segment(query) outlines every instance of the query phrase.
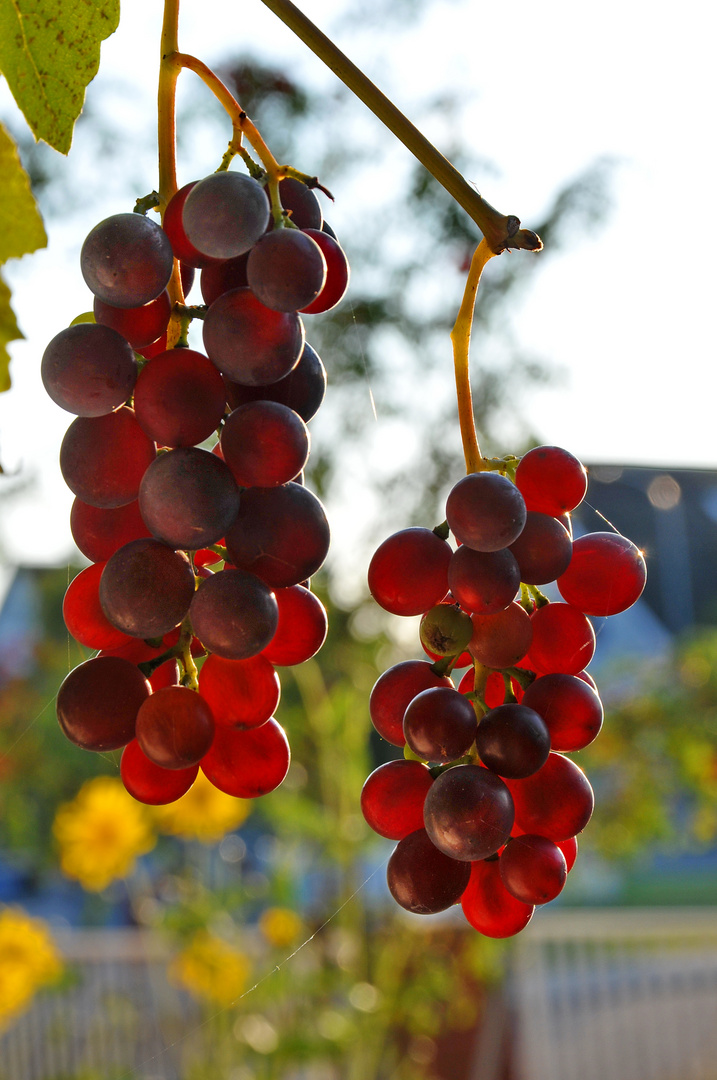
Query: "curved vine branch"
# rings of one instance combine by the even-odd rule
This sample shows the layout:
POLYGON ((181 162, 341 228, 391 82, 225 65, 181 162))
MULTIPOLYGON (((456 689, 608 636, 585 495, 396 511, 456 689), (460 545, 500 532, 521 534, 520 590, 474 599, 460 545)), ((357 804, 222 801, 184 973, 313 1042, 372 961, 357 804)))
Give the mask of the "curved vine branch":
POLYGON ((368 78, 360 69, 289 0, 261 0, 264 4, 280 18, 392 132, 444 187, 471 217, 483 234, 493 254, 498 254, 507 248, 520 248, 533 251, 540 251, 543 243, 533 231, 520 228, 520 220, 513 215, 503 215, 483 199, 459 172, 368 78))

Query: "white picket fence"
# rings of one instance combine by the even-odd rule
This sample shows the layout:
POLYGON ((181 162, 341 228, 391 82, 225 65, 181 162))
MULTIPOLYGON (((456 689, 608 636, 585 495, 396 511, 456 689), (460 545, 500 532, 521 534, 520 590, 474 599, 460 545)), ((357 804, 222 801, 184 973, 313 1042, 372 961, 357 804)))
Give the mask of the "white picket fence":
POLYGON ((517 943, 509 986, 518 1080, 717 1080, 717 907, 711 908, 566 910, 542 911, 517 943))
MULTIPOLYGON (((515 943, 509 976, 501 994, 494 994, 470 1069, 471 1080, 503 1080, 509 1056, 512 1080, 717 1080, 717 907, 694 909, 658 909, 542 910, 515 943)), ((58 942, 76 979, 61 991, 39 994, 32 1007, 0 1037, 0 1080, 125 1080, 185 1080, 189 1053, 205 1027, 195 1005, 166 980, 167 953, 157 936, 134 930, 75 930, 58 934, 58 942)), ((311 1067, 296 1074, 311 1080, 311 1067)))

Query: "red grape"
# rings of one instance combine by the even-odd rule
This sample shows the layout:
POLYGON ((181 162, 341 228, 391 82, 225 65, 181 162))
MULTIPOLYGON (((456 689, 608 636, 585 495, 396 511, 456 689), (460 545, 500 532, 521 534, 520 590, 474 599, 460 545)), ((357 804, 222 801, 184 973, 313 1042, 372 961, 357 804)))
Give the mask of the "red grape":
POLYGON ((371 773, 365 782, 361 794, 361 807, 364 818, 372 829, 380 835, 393 840, 400 840, 410 833, 423 828, 423 807, 426 794, 433 782, 429 769, 421 762, 410 760, 396 760, 382 764, 371 773))
POLYGON ((283 781, 288 771, 290 762, 290 748, 284 729, 272 718, 260 726, 244 731, 225 727, 217 727, 212 747, 202 760, 200 767, 210 781, 220 790, 231 796, 248 799, 262 796, 277 788, 283 781))
POLYGON ((386 610, 397 615, 408 616, 422 614, 442 600, 448 590, 448 568, 452 553, 450 546, 429 529, 413 527, 394 533, 381 544, 372 557, 368 571, 369 588, 375 600, 386 610))
POLYGON ((448 909, 460 899, 470 876, 470 864, 453 859, 435 847, 424 829, 419 829, 400 840, 389 860, 387 870, 387 878, 389 889, 396 902, 408 911, 418 914, 432 914, 448 909))

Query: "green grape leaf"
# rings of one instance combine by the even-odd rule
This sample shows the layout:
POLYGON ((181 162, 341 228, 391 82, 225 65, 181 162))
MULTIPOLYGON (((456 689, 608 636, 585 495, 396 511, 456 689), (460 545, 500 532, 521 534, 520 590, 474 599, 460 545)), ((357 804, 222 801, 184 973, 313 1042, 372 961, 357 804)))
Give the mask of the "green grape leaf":
POLYGON ((3 193, 0 202, 0 264, 11 258, 17 258, 47 245, 47 238, 41 217, 31 189, 29 177, 22 166, 14 143, 4 127, 0 124, 0 189, 3 193))
POLYGON ((23 338, 10 303, 11 293, 9 288, 0 275, 0 393, 8 390, 11 386, 9 371, 10 356, 6 346, 10 341, 23 338))
POLYGON ((15 99, 37 140, 42 139, 65 155, 70 149, 74 124, 82 109, 86 87, 98 71, 100 42, 116 30, 119 20, 119 0, 0 0, 0 70, 5 76, 15 99))

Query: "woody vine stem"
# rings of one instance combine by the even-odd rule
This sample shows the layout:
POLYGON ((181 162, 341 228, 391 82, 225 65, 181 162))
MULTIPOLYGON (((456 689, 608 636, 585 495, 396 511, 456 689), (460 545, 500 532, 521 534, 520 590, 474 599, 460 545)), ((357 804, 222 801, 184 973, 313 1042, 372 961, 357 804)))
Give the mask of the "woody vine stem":
MULTIPOLYGON (((458 413, 467 472, 479 471, 491 466, 481 453, 474 424, 469 373, 469 348, 475 300, 482 271, 489 259, 510 247, 539 252, 543 243, 533 231, 521 228, 516 215, 504 215, 488 204, 454 167, 338 47, 289 0, 262 0, 338 77, 410 151, 466 211, 484 235, 472 259, 463 299, 452 334, 458 413)), ((199 59, 179 51, 178 32, 179 0, 165 0, 162 32, 158 104, 159 190, 161 214, 177 189, 176 168, 176 82, 182 67, 195 71, 222 104, 232 121, 233 134, 220 168, 227 168, 232 158, 240 153, 250 169, 257 168, 242 144, 245 135, 266 173, 275 225, 283 224, 277 186, 281 178, 291 174, 307 182, 310 178, 287 166, 279 165, 251 120, 214 72, 199 59)), ((170 283, 170 296, 175 304, 185 301, 177 265, 170 283)), ((181 332, 181 318, 175 314, 171 323, 168 346, 175 344, 181 332)))

